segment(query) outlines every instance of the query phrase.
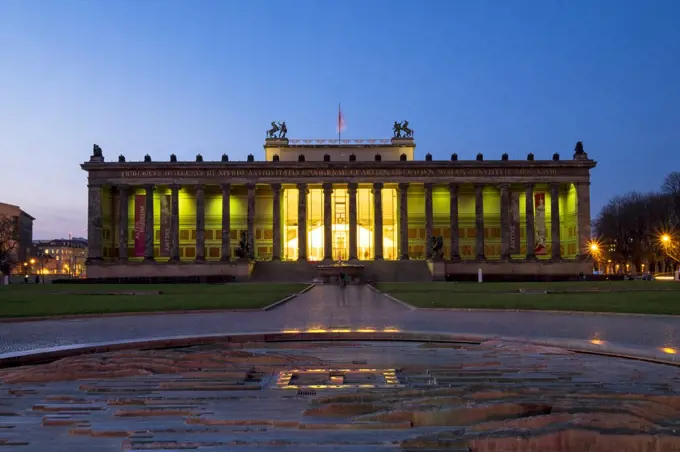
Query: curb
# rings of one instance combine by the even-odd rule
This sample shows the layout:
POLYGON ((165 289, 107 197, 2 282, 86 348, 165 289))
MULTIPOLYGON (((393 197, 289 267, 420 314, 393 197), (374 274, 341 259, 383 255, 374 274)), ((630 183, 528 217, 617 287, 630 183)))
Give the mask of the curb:
POLYGON ((262 311, 269 311, 274 309, 284 304, 298 296, 307 292, 313 288, 316 284, 311 284, 299 292, 286 297, 265 307, 260 310, 262 311))
POLYGON ((303 294, 307 292, 317 285, 315 283, 311 283, 310 285, 298 293, 299 294, 303 294))
POLYGON ((375 292, 384 296, 392 301, 397 303, 410 310, 411 311, 412 311, 419 309, 403 301, 396 298, 389 294, 382 292, 370 284, 367 284, 368 287, 375 292))
POLYGON ((146 311, 124 312, 102 313, 63 315, 24 317, 0 317, 0 323, 15 323, 37 321, 77 320, 82 319, 120 317, 148 315, 164 315, 187 314, 210 313, 239 312, 261 312, 266 308, 257 308, 247 309, 243 308, 241 309, 205 309, 183 310, 159 311, 146 311))
POLYGON ((553 310, 531 309, 505 309, 501 308, 497 309, 487 308, 422 308, 414 307, 415 310, 422 311, 442 311, 465 312, 501 312, 534 313, 564 314, 573 315, 591 315, 614 316, 656 317, 660 318, 679 319, 680 315, 666 314, 650 314, 634 313, 612 312, 590 311, 553 310))

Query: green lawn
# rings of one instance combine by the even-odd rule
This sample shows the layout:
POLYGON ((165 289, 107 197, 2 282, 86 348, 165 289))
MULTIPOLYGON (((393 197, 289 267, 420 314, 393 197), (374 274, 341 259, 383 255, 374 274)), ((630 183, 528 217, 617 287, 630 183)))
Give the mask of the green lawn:
POLYGON ((538 310, 556 310, 680 315, 680 283, 675 282, 623 281, 613 282, 568 282, 546 283, 449 283, 442 282, 422 283, 380 283, 375 285, 378 289, 416 307, 425 308, 515 309, 538 310), (547 290, 561 291, 561 293, 539 293, 547 290), (521 289, 529 293, 520 293, 521 289))
POLYGON ((111 284, 93 285, 51 285, 15 284, 7 286, 0 286, 0 317, 20 317, 128 312, 216 309, 255 309, 262 308, 305 288, 305 284, 264 284, 233 283, 216 285, 198 284, 177 285, 171 284, 115 285, 111 284), (110 295, 111 293, 132 292, 160 292, 160 294, 130 295, 110 295))

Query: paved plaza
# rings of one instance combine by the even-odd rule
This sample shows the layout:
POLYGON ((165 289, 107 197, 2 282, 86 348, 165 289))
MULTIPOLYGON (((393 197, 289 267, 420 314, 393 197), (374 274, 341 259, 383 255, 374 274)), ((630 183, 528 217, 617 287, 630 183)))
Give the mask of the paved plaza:
POLYGON ((680 317, 574 313, 412 310, 365 286, 349 286, 344 289, 334 286, 319 285, 270 311, 256 312, 218 312, 171 314, 157 314, 7 323, 0 323, 0 355, 54 347, 126 340, 139 340, 162 337, 270 332, 293 330, 348 328, 398 329, 402 331, 420 331, 521 339, 532 341, 556 340, 566 342, 580 342, 597 341, 600 347, 620 347, 641 351, 651 351, 680 349, 680 317))

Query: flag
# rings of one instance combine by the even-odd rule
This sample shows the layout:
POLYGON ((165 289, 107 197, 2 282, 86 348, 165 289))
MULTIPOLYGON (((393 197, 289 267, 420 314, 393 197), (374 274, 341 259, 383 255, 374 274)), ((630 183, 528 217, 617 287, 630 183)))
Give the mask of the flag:
POLYGON ((339 104, 338 114, 337 125, 337 132, 339 133, 345 130, 345 121, 339 104))

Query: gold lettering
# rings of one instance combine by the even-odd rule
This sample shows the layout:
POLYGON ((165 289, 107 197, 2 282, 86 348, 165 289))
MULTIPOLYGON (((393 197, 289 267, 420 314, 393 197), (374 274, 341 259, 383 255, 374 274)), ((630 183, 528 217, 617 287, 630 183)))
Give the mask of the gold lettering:
POLYGON ((215 170, 190 169, 182 170, 130 170, 121 172, 121 178, 173 178, 192 177, 229 178, 233 177, 242 178, 257 178, 261 177, 289 179, 301 178, 346 177, 460 177, 483 177, 487 178, 502 177, 534 177, 538 176, 549 177, 559 175, 559 170, 555 168, 520 168, 376 168, 280 168, 256 169, 230 168, 215 170))

